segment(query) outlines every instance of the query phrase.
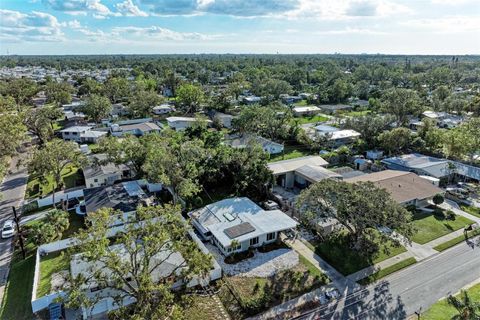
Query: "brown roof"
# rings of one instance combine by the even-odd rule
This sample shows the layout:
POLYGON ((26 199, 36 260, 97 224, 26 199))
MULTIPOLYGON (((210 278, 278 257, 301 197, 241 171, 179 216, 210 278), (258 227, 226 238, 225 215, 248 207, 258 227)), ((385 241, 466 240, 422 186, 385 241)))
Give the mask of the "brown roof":
POLYGON ((426 199, 443 192, 442 190, 427 180, 420 177, 415 173, 391 170, 387 170, 378 172, 346 179, 344 180, 351 183, 363 181, 368 181, 372 182, 379 187, 387 190, 391 195, 393 199, 400 203, 404 203, 416 199, 421 200, 426 199))

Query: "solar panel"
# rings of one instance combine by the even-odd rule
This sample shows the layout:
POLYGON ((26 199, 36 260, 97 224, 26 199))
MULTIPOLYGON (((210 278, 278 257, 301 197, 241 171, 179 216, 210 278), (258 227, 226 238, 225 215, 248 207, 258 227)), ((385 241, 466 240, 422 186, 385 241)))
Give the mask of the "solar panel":
POLYGON ((238 237, 252 232, 256 230, 255 229, 249 222, 244 222, 238 225, 225 229, 224 232, 229 238, 233 239, 238 237))

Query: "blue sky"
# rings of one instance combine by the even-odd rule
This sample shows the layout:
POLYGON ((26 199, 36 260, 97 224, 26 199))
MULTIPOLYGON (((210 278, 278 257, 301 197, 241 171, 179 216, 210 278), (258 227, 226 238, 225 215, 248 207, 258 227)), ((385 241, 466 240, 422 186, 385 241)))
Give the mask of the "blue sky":
POLYGON ((0 0, 0 54, 61 54, 222 53, 333 53, 436 54, 480 54, 480 0, 0 0))

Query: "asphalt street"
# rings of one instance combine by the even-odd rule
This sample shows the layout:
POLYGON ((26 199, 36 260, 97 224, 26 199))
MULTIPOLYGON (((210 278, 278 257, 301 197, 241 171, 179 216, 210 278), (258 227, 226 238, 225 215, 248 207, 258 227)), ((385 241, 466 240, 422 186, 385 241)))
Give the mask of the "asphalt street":
MULTIPOLYGON (((24 197, 28 175, 25 167, 21 166, 17 169, 16 164, 16 160, 13 160, 10 168, 12 172, 11 174, 7 174, 3 182, 0 187, 1 198, 0 201, 0 227, 3 226, 4 220, 13 219, 12 205, 19 209, 24 197)), ((3 297, 3 291, 8 275, 12 251, 12 238, 7 239, 0 239, 0 302, 3 297)))
POLYGON ((404 319, 416 312, 423 312, 441 298, 457 292, 464 287, 480 278, 480 247, 478 238, 468 243, 464 242, 459 245, 387 277, 380 282, 367 287, 363 290, 348 294, 334 305, 325 306, 298 318, 301 319, 404 319))

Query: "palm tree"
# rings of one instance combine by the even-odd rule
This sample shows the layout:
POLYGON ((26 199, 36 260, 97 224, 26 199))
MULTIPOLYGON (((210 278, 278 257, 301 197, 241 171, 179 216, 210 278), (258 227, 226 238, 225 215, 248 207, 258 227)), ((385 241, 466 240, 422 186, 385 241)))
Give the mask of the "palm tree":
POLYGON ((460 299, 451 295, 447 299, 447 303, 455 308, 458 312, 458 314, 452 317, 452 320, 480 320, 480 303, 472 300, 466 291, 462 290, 460 294, 460 299))

